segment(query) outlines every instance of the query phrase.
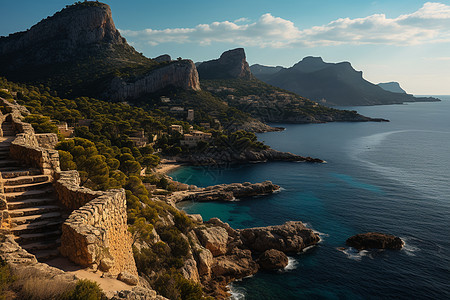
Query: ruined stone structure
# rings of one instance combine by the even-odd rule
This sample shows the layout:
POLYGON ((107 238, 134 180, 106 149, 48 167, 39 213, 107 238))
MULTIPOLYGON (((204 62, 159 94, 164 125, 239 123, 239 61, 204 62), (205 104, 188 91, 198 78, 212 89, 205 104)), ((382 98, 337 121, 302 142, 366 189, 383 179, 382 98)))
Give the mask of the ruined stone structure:
POLYGON ((21 121, 23 115, 29 114, 27 110, 19 105, 0 98, 0 103, 4 108, 0 118, 1 123, 0 136, 0 189, 0 211, 1 233, 8 234, 9 238, 19 243, 22 248, 41 262, 60 254, 81 266, 97 268, 134 286, 139 282, 131 246, 131 235, 127 230, 126 198, 124 190, 94 191, 79 186, 80 182, 78 171, 60 171, 58 151, 52 149, 58 140, 55 134, 35 134, 31 125, 21 121))

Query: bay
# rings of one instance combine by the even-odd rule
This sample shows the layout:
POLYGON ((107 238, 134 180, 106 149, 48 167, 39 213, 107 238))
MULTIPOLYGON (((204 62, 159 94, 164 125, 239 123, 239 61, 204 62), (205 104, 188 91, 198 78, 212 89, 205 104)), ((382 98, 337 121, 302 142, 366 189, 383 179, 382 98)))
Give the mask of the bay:
POLYGON ((270 180, 282 187, 281 192, 272 195, 225 203, 182 203, 179 207, 190 213, 200 213, 205 220, 217 216, 235 228, 241 228, 281 224, 289 220, 299 220, 321 233, 322 243, 306 252, 291 257, 289 270, 281 272, 260 272, 254 276, 231 284, 235 298, 256 299, 372 299, 380 298, 411 299, 438 299, 450 297, 450 217, 450 96, 438 96, 443 102, 350 108, 364 115, 389 119, 389 123, 334 123, 301 125, 275 124, 287 128, 282 132, 258 134, 259 139, 276 149, 324 159, 326 164, 278 162, 232 166, 221 168, 199 167, 185 167, 170 174, 175 180, 200 186, 223 183, 270 180), (365 251, 360 253, 338 250, 352 234, 369 231, 381 231, 399 236, 406 241, 406 247, 400 251, 365 251))

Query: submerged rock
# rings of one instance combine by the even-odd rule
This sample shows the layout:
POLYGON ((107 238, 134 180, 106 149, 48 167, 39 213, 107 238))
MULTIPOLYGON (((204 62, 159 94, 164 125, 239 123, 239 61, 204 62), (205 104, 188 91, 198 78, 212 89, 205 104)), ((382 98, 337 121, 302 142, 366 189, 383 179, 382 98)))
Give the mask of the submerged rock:
POLYGON ((351 237, 346 240, 347 245, 354 248, 358 250, 373 249, 386 249, 399 250, 404 246, 404 242, 398 237, 392 235, 375 232, 370 232, 368 233, 358 234, 351 237))

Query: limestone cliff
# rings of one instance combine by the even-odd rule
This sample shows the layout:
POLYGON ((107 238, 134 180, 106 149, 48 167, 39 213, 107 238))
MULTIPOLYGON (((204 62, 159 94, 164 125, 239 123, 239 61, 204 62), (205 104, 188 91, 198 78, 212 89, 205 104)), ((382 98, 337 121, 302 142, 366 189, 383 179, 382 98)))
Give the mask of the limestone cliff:
POLYGON ((113 100, 134 99, 139 97, 147 93, 151 93, 168 86, 172 86, 182 88, 186 90, 192 90, 199 91, 200 87, 198 74, 194 64, 191 60, 184 60, 180 61, 177 61, 163 67, 151 71, 135 81, 127 83, 124 79, 117 77, 111 82, 111 86, 106 95, 113 100))
POLYGON ((204 62, 200 64, 197 68, 201 79, 223 79, 236 78, 249 79, 253 78, 249 65, 246 60, 245 52, 243 48, 239 48, 227 51, 222 54, 219 59, 204 62))
POLYGON ((4 76, 11 80, 36 84, 44 84, 55 90, 62 95, 70 97, 84 96, 95 97, 113 96, 114 100, 122 100, 138 97, 145 93, 154 92, 165 87, 172 86, 190 90, 200 90, 197 71, 193 63, 189 61, 182 61, 170 62, 170 57, 166 55, 153 60, 144 56, 129 45, 116 28, 113 21, 110 6, 92 0, 71 5, 34 25, 29 30, 12 34, 7 37, 0 37, 0 76, 4 76))
POLYGON ((114 44, 128 46, 128 50, 133 49, 126 42, 115 27, 112 17, 111 11, 108 5, 101 3, 97 3, 94 5, 78 5, 67 8, 41 21, 26 31, 13 34, 7 37, 0 38, 0 55, 5 55, 20 51, 31 49, 39 50, 30 53, 35 59, 39 59, 41 64, 46 62, 63 61, 69 59, 71 55, 76 55, 79 47, 83 47, 87 45, 99 43, 114 44), (57 53, 47 53, 51 49, 58 49, 57 53))

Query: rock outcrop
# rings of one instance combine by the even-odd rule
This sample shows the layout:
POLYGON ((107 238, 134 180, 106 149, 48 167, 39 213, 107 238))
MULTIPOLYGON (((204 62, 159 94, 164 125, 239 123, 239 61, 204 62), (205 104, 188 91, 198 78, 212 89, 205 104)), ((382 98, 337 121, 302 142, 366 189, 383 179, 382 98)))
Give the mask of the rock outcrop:
POLYGON ((183 201, 231 201, 237 198, 242 198, 270 194, 278 190, 281 188, 270 181, 265 181, 261 183, 255 183, 253 184, 248 182, 244 183, 221 184, 204 188, 199 188, 187 191, 183 191, 175 192, 167 198, 168 202, 175 203, 183 201))
POLYGON ((269 270, 275 270, 285 268, 288 264, 288 258, 286 254, 278 250, 272 249, 266 251, 260 255, 257 261, 259 265, 262 269, 269 270))
POLYGON ((152 59, 159 63, 166 62, 170 62, 172 61, 171 56, 167 54, 164 54, 159 56, 155 58, 152 59))
POLYGON ((165 66, 152 70, 141 78, 129 83, 119 77, 112 80, 110 87, 105 95, 113 100, 135 99, 146 94, 155 92, 168 86, 178 87, 187 90, 192 90, 196 91, 201 90, 197 71, 194 64, 191 60, 182 60, 173 62, 165 66))
POLYGON ((354 248, 358 250, 373 249, 384 249, 399 250, 404 246, 404 242, 398 237, 391 235, 382 233, 374 232, 368 232, 370 233, 358 234, 347 239, 346 242, 347 245, 354 248))
POLYGON ((219 59, 204 62, 200 64, 197 68, 201 79, 223 79, 236 78, 249 79, 253 78, 251 73, 250 68, 246 60, 245 52, 243 48, 239 48, 231 50, 222 53, 219 59))
POLYGON ((289 263, 285 253, 299 252, 306 247, 317 244, 319 240, 318 234, 307 228, 300 222, 288 222, 283 225, 236 230, 217 218, 213 218, 188 234, 203 286, 208 293, 219 299, 227 299, 226 286, 233 280, 255 274, 260 268, 272 270, 283 268, 289 263), (255 260, 254 257, 259 255, 259 259, 255 260))
POLYGON ((305 226, 302 222, 296 221, 289 221, 282 225, 274 226, 251 228, 239 230, 240 235, 243 245, 244 245, 253 251, 259 252, 263 252, 267 250, 274 249, 287 253, 297 253, 301 251, 305 248, 317 244, 320 240, 319 235, 305 226))

